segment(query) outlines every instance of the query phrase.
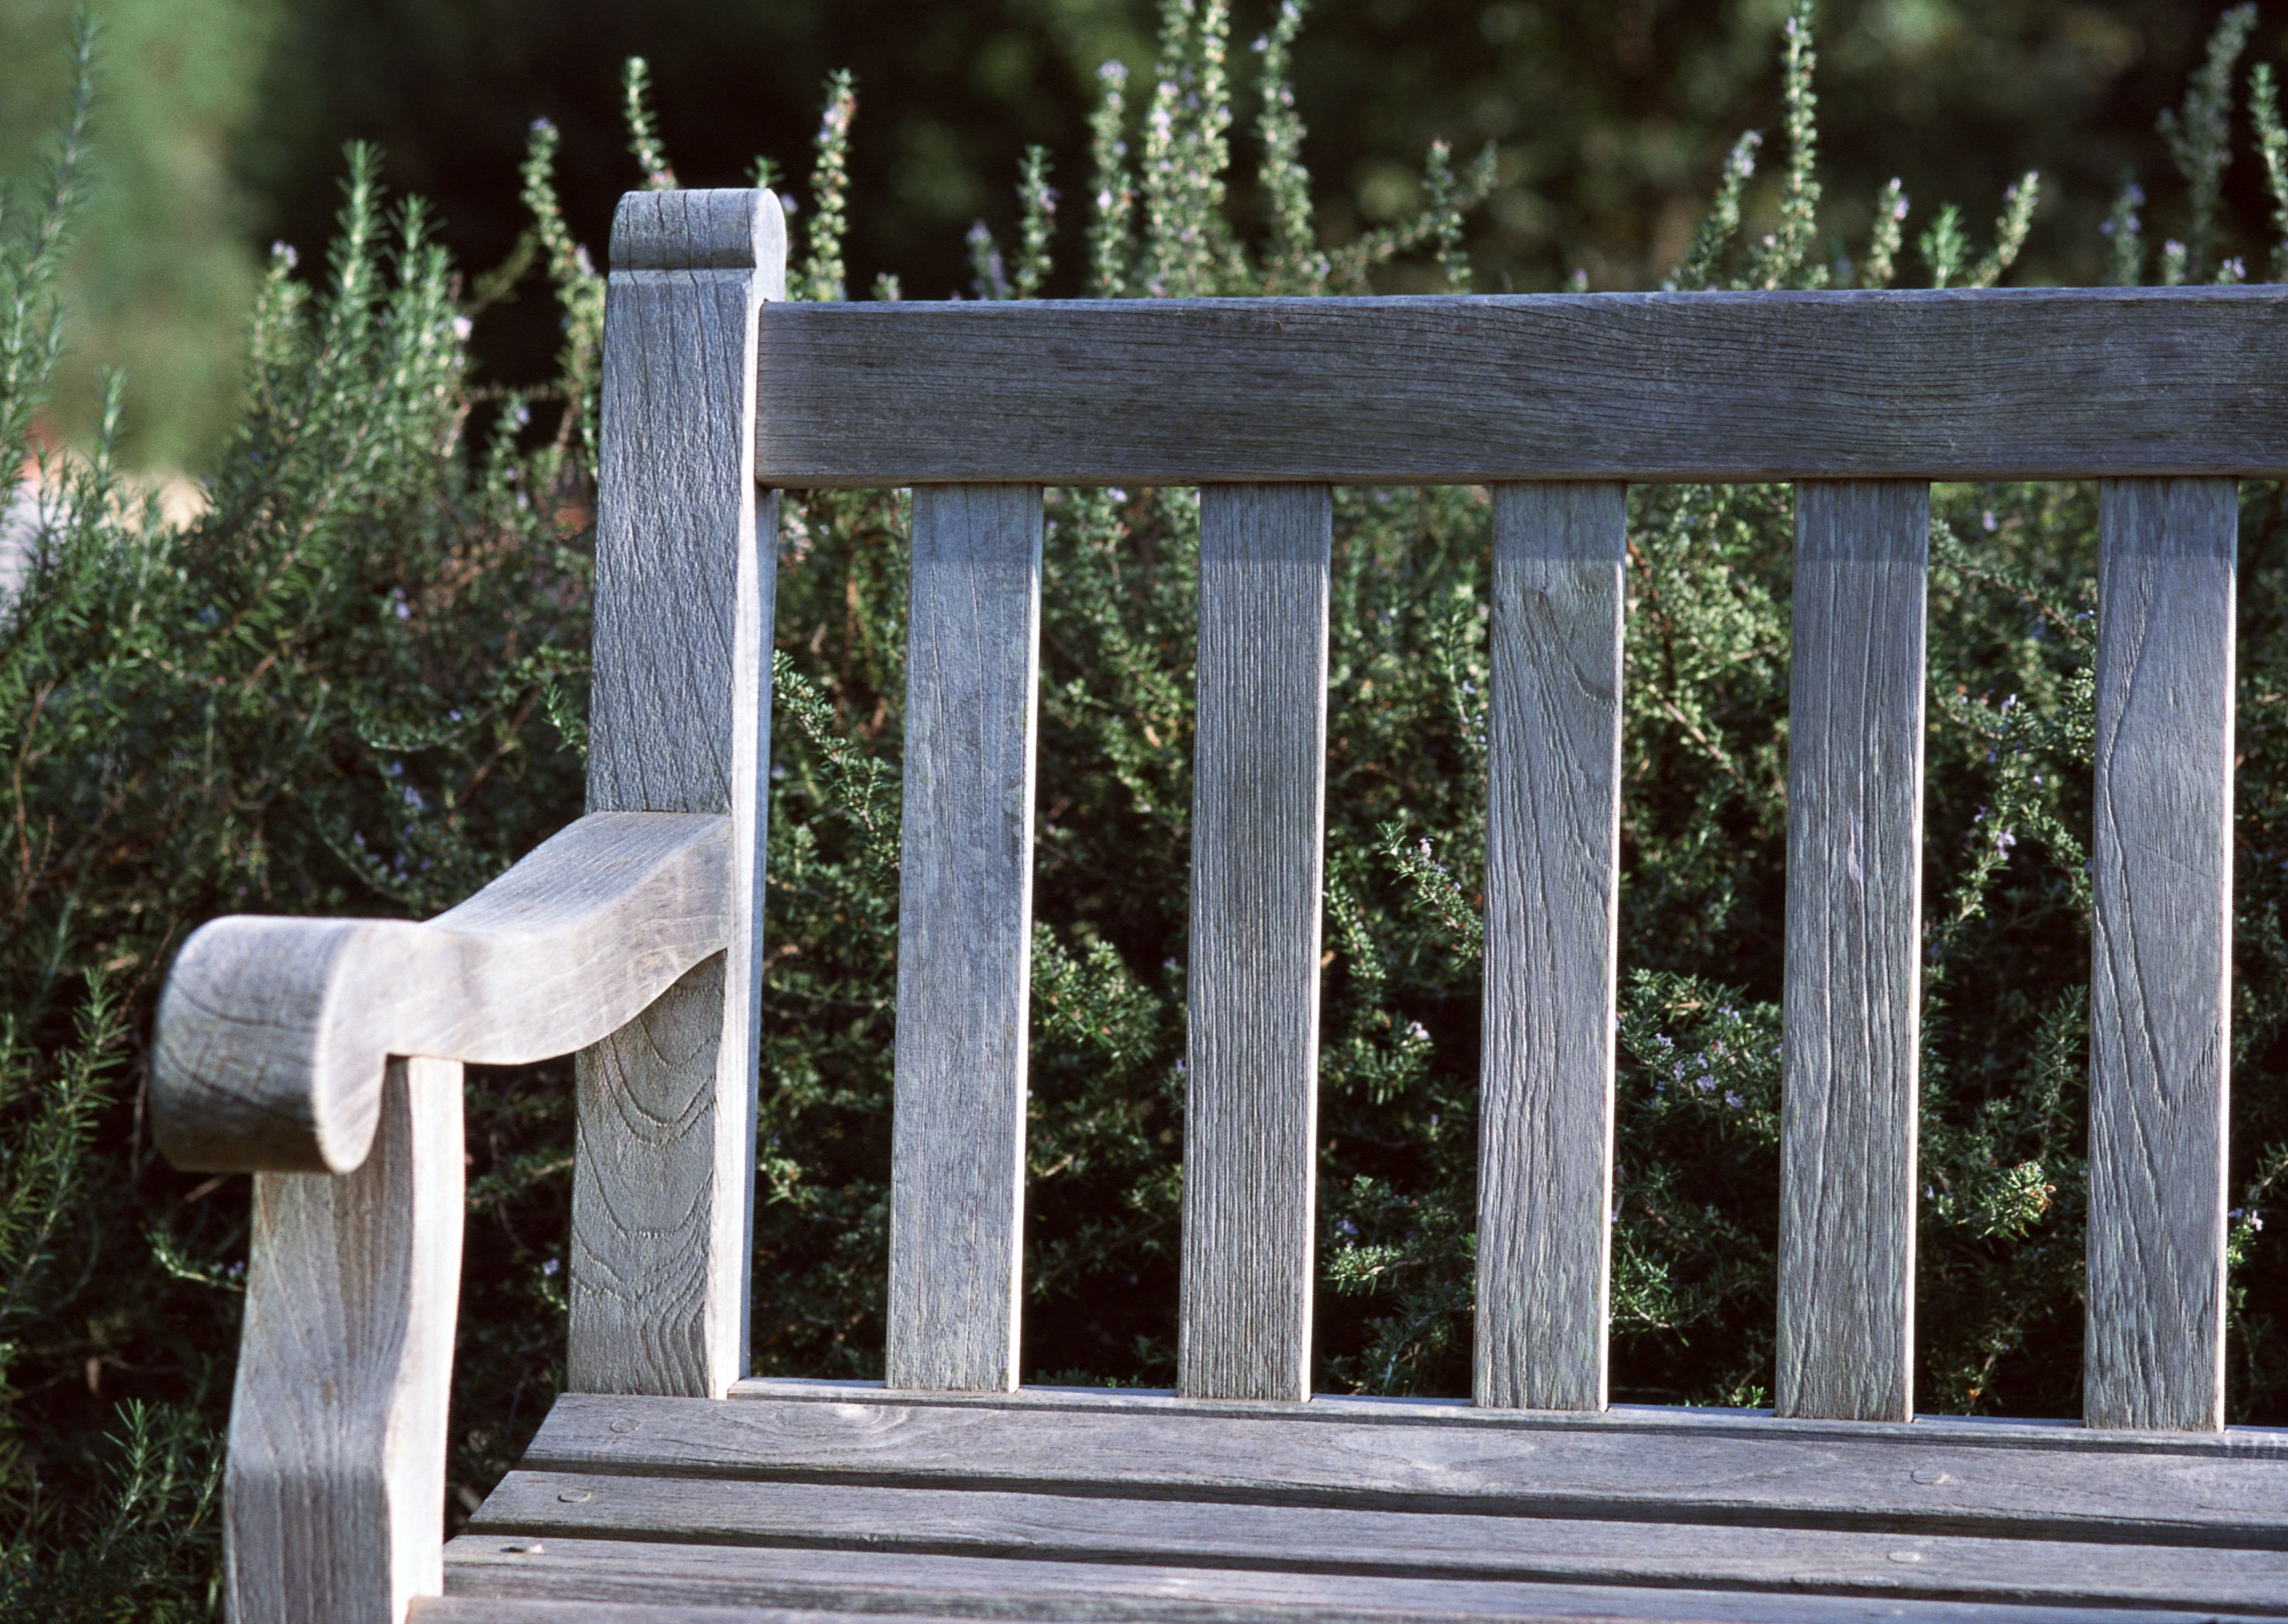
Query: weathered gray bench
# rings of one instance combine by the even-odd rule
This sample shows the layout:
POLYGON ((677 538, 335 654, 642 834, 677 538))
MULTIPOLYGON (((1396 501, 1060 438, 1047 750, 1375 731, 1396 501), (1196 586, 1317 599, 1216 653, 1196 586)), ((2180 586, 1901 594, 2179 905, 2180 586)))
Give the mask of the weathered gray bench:
POLYGON ((428 923, 225 919, 186 946, 162 1005, 154 1089, 160 1143, 185 1167, 257 1171, 255 1236, 228 1474, 229 1590, 237 1619, 759 1621, 860 1611, 945 1617, 1970 1619, 2288 1613, 2288 1436, 2221 1425, 2236 477, 2288 476, 2288 295, 2274 289, 852 305, 781 304, 782 224, 767 193, 635 194, 616 222, 605 368, 589 814, 468 903, 428 923), (2102 478, 2085 1422, 1912 1419, 1919 839, 1927 480, 2102 478), (1625 481, 1797 481, 1776 1414, 1606 1406, 1625 481), (1474 1401, 1312 1398, 1308 1359, 1331 485, 1458 483, 1493 487, 1494 647, 1474 1401), (1198 485, 1202 549, 1179 1390, 1022 1390, 1017 1350, 1042 485, 1198 485), (751 1379, 744 1369, 775 487, 914 487, 894 1180, 885 1386, 751 1379), (441 1548, 444 1421, 460 1231, 459 1067, 580 1050, 568 1391, 465 1535, 441 1548))

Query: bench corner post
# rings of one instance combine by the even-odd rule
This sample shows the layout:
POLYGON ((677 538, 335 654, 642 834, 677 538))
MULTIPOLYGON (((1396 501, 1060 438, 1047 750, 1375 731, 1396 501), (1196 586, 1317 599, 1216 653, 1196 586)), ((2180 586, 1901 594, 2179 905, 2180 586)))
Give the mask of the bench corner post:
POLYGON ((630 193, 616 215, 602 364, 588 809, 728 813, 735 828, 735 921, 727 953, 696 967, 644 1015, 581 1056, 571 1259, 570 1386, 576 1390, 719 1397, 744 1373, 759 1037, 759 890, 765 822, 776 500, 755 489, 758 309, 784 294, 784 226, 778 200, 767 189, 630 193))

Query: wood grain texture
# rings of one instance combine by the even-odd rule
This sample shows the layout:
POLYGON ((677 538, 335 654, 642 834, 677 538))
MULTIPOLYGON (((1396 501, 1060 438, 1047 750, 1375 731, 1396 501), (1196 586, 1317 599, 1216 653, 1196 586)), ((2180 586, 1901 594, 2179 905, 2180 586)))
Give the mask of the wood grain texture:
POLYGON ((574 1383, 599 1390, 719 1394, 744 1370, 759 1030, 760 904, 770 706, 768 650, 775 598, 776 496, 757 494, 754 461, 757 310, 783 289, 783 229, 775 195, 673 192, 632 195, 616 220, 616 267, 608 283, 603 359, 588 796, 590 809, 727 812, 733 823, 734 921, 724 963, 687 980, 663 1008, 598 1044, 581 1061, 581 1162, 575 1184, 570 1371, 574 1383), (607 1151, 607 1135, 639 1121, 646 1132, 607 1151), (676 1230, 625 1227, 637 1214, 676 1230), (696 1035, 705 1018, 717 1021, 712 1042, 696 1035))
MULTIPOLYGON (((1278 1414, 1315 1422, 1364 1423, 1397 1428, 1423 1426, 1601 1437, 1634 1434, 1781 1439, 1796 1445, 1859 1444, 1900 1437, 1900 1422, 1776 1417, 1767 1408, 1615 1404, 1601 1411, 1537 1411, 1479 1407, 1471 1399, 1318 1394, 1306 1406, 1283 1408, 1278 1414)), ((733 1385, 733 1401, 1025 1412, 1046 1416, 1061 1412, 1166 1416, 1260 1418, 1266 1407, 1257 1401, 1178 1397, 1172 1390, 1029 1386, 1007 1393, 893 1391, 878 1382, 752 1376, 733 1385)), ((2288 1429, 2236 1427, 2217 1433, 2095 1429, 2079 1420, 1923 1414, 1913 1422, 1911 1437, 1922 1443, 1971 1448, 2028 1449, 2046 1453, 2088 1450, 2110 1458, 2149 1455, 2220 1460, 2288 1460, 2288 1429)))
POLYGON ((1776 1408, 1781 1414, 1903 1421, 1912 1417, 1915 1180, 1919 1097, 1921 807, 1928 487, 1911 482, 1808 483, 1798 486, 1791 706, 1776 1408))
POLYGON ((2209 1430, 2222 1426, 2237 501, 2230 480, 2108 481, 2101 492, 2093 869, 2090 1206, 2085 1412, 2092 1425, 2209 1430))
MULTIPOLYGON (((753 454, 756 311, 783 264, 719 265, 740 241, 735 213, 710 202, 719 194, 669 192, 629 194, 616 221, 615 253, 625 235, 641 269, 615 269, 608 287, 603 356, 589 809, 732 812, 741 757, 751 744, 754 694, 733 677, 755 674, 773 582, 758 553, 753 454)), ((758 221, 777 213, 775 196, 752 193, 758 221)))
POLYGON ((1325 487, 1227 487, 1202 490, 1199 635, 1192 836, 1189 990, 1178 1382, 1187 1394, 1296 1401, 1308 1395, 1314 1265, 1315 1126, 1331 496, 1325 487))
MULTIPOLYGON (((552 1598, 522 1599, 497 1596, 431 1597, 417 1604, 411 1615, 412 1624, 851 1624, 848 1611, 828 1604, 818 1607, 681 1605, 625 1602, 584 1602, 552 1598)), ((904 1624, 949 1624, 952 1614, 900 1612, 894 1615, 904 1624)))
POLYGON ((1862 1591, 2052 1603, 2122 1603, 2288 1610, 2288 1552, 1703 1525, 1367 1510, 1325 1505, 1275 1506, 970 1489, 722 1480, 521 1471, 506 1477, 468 1525, 471 1534, 603 1538, 1187 1565, 1280 1572, 1663 1585, 1847 1594, 1862 1591))
POLYGON ((527 1064, 589 1044, 634 1016, 695 963, 726 947, 733 916, 731 828, 720 816, 608 813, 577 820, 469 900, 428 922, 232 916, 209 923, 190 937, 171 968, 156 1022, 151 1096, 157 1145, 179 1167, 203 1170, 346 1171, 362 1162, 378 1113, 385 1057, 413 1055, 491 1065, 527 1064))
POLYGON ((1187 485, 1236 481, 1427 484, 1561 479, 1717 481, 1879 477, 1964 479, 2202 474, 2277 478, 2288 473, 2288 292, 2253 287, 1145 301, 796 304, 767 311, 762 337, 771 384, 760 422, 759 477, 771 485, 864 487, 943 482, 1187 485))
MULTIPOLYGON (((1149 1620, 1161 1624, 1446 1624, 1464 1620, 1630 1620, 1680 1624, 2213 1624, 2215 1612, 2141 1607, 2102 1611, 2018 1602, 1949 1602, 1895 1593, 1791 1595, 1769 1592, 1297 1573, 1164 1565, 712 1547, 632 1541, 462 1537, 448 1547, 448 1591, 454 1598, 490 1596, 702 1608, 834 1606, 861 1612, 1045 1620, 1149 1620)), ((634 1613, 629 1624, 653 1624, 634 1613)))
POLYGON ((775 194, 766 190, 676 188, 624 193, 616 210, 610 244, 610 266, 616 272, 713 270, 753 271, 762 279, 761 297, 768 300, 783 300, 786 246, 783 210, 775 194))
POLYGON ((1474 1393, 1480 1405, 1593 1410, 1605 1406, 1613 1134, 1623 589, 1626 487, 1617 484, 1504 485, 1495 489, 1483 1057, 1480 1158, 1474 1393))
POLYGON ((738 1328, 725 1320, 741 1306, 738 1295, 727 1295, 706 1240, 725 1193, 716 1161, 695 1152, 717 1118, 717 1061, 725 1018, 727 954, 703 962, 610 1040, 582 1052, 576 1067, 577 1111, 571 1247, 572 1318, 567 1380, 574 1390, 604 1393, 712 1390, 712 1375, 738 1328))
POLYGON ((1737 1427, 1612 1424, 1601 1417, 1461 1408, 1456 1425, 1319 1414, 1320 1404, 1187 1414, 1179 1409, 1076 1408, 1052 1414, 1018 1404, 909 1402, 894 1394, 874 1403, 719 1402, 568 1394, 558 1399, 524 1459, 524 1470, 981 1488, 1251 1503, 1335 1503, 1358 1509, 1579 1517, 2280 1549, 2288 1544, 2278 1507, 2288 1490, 2288 1456, 2225 1447, 2173 1449, 2094 1443, 2073 1428, 2055 1429, 2048 1444, 1983 1437, 1975 1424, 1800 1423, 1767 1419, 1737 1427))
POLYGON ((448 1402, 461 1255, 463 1181, 461 1065, 447 1060, 390 1061, 370 1155, 349 1175, 260 1173, 255 1181, 248 1292, 232 1410, 225 1481, 226 1589, 234 1624, 399 1624, 411 1598, 440 1590, 448 1402))
POLYGON ((902 1388, 1009 1390, 1017 1386, 1029 1018, 1036 710, 1043 511, 1039 487, 920 487, 914 490, 900 894, 895 1093, 886 1368, 890 1384, 902 1388))

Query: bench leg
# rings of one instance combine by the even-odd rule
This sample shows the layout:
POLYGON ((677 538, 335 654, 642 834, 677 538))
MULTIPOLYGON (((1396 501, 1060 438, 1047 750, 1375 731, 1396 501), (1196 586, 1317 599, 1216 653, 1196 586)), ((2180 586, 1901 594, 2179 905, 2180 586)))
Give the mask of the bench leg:
POLYGON ((225 1523, 229 1612, 235 1624, 402 1624, 411 1598, 441 1591, 446 1422, 462 1243, 463 1193, 462 1067, 457 1062, 391 1060, 375 1144, 365 1163, 349 1175, 258 1174, 246 1311, 229 1437, 225 1523))

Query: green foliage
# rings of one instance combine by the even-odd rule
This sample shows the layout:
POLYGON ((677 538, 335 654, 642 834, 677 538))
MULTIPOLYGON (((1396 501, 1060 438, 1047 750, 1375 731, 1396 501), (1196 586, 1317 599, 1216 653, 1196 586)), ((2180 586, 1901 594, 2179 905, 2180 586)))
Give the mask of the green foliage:
MULTIPOLYGON (((1099 183, 1088 238, 1090 274, 1087 290, 1092 297, 1116 297, 1124 287, 1136 201, 1127 166, 1128 149, 1124 137, 1126 69, 1118 60, 1105 62, 1099 73, 1100 96, 1091 120, 1092 160, 1099 183)), ((1279 218, 1283 224, 1299 206, 1307 226, 1308 202, 1307 191, 1299 202, 1293 195, 1282 194, 1279 218)))
MULTIPOLYGON (((54 260, 72 188, 70 140, 38 207, 0 206, 0 523, 25 551, 23 583, 0 607, 0 1527, 8 1598, 40 1618, 144 1619, 210 1614, 215 1427, 226 1397, 245 1235, 245 1181, 190 1180, 153 1162, 124 1050, 147 1020, 159 970, 189 925, 225 911, 426 915, 468 891, 578 811, 581 767, 548 725, 549 697, 583 670, 587 604, 585 382, 559 392, 554 437, 529 425, 533 398, 488 396, 467 377, 468 308, 418 203, 385 204, 370 154, 353 151, 340 235, 322 281, 312 287, 284 252, 273 256, 248 342, 247 407, 198 520, 171 527, 117 472, 118 387, 91 456, 26 450, 53 363, 54 260)), ((563 1083, 480 1077, 471 1097, 478 1214, 461 1381, 483 1420, 467 1438, 520 1414, 514 1394, 547 1390, 557 1334, 524 1278, 486 1255, 524 1250, 485 1219, 539 1209, 549 1257, 560 1253, 563 1083)), ((585 262, 546 212, 537 230, 576 312, 585 262)), ((459 1479, 486 1483, 500 1459, 465 1441, 459 1479)), ((593 334, 568 330, 567 368, 593 368, 593 334)), ((547 192, 544 141, 530 184, 547 192)))
POLYGON ((2230 158, 2231 84, 2234 70, 2255 27, 2258 9, 2252 0, 2225 12, 2210 40, 2205 63, 2194 75, 2181 109, 2163 111, 2158 126, 2171 156, 2186 182, 2189 224, 2183 280, 2198 280, 2209 273, 2213 261, 2223 180, 2230 158))
MULTIPOLYGON (((521 195, 533 224, 511 254, 509 264, 520 277, 536 252, 542 259, 556 302, 562 313, 563 342, 556 360, 554 388, 510 399, 502 419, 519 430, 518 412, 534 399, 552 399, 564 406, 553 446, 554 463, 535 471, 546 483, 560 482, 571 466, 584 471, 594 467, 600 432, 597 406, 606 285, 585 249, 573 239, 556 194, 553 174, 560 137, 546 120, 536 120, 530 127, 526 157, 520 168, 521 195)), ((495 298, 508 294, 514 278, 481 279, 481 296, 489 281, 495 298)), ((472 315, 491 301, 481 297, 473 306, 472 315)))
MULTIPOLYGON (((26 583, 0 610, 0 1598, 42 1617, 211 1615, 216 1428, 226 1390, 245 1228, 242 1189, 157 1166, 139 1137, 132 1040, 160 968, 193 923, 233 910, 423 915, 466 892, 577 812, 602 286, 555 187, 555 131, 535 125, 522 173, 528 236, 465 289, 431 237, 425 209, 387 206, 371 154, 354 151, 340 231, 323 277, 274 256, 248 344, 247 407, 203 517, 171 527, 124 484, 110 436, 16 473, 55 355, 55 246, 64 239, 76 136, 29 212, 0 207, 0 510, 32 545, 26 583), (544 390, 477 384, 466 360, 470 323, 532 275, 564 317, 557 381, 544 390)), ((2089 487, 1940 487, 1934 497, 1927 755, 1919 1390, 1927 1408, 2070 1414, 2077 1404, 2095 495, 2089 487)), ((1792 516, 1784 487, 1644 487, 1631 492, 1613 1318, 1617 1396, 1680 1403, 1762 1403, 1770 1381, 1792 516)), ((1489 683, 1486 492, 1466 488, 1338 492, 1331 611, 1323 1017, 1318 1382, 1346 1391, 1455 1394, 1467 1390, 1489 683)), ((1054 491, 1048 495, 1024 1328, 1028 1381, 1164 1383, 1174 1362, 1198 501, 1184 490, 1054 491)), ((878 1374, 887 1216, 908 499, 895 492, 813 492, 783 499, 771 773, 761 1140, 757 1150, 755 1362, 763 1370, 878 1374)), ((1100 79, 1084 257, 1100 295, 1323 293, 1415 254, 1426 283, 1469 285, 1462 224, 1487 195, 1491 161, 1430 149, 1421 208, 1347 244, 1323 242, 1289 82, 1300 4, 1285 4, 1258 46, 1259 215, 1230 207, 1233 126, 1222 0, 1165 0, 1158 76, 1138 119, 1123 71, 1100 79)), ((2288 1171, 2288 516, 2271 486, 2244 490, 2230 1409, 2240 1421, 2288 1412, 2288 1348, 2275 1326, 2288 1258, 2263 1226, 2288 1171)), ((570 1153, 564 1066, 472 1074, 470 1225, 452 1460, 457 1503, 468 1509, 513 1458, 560 1381, 570 1153)), ((1857 265, 1820 257, 1820 183, 1809 11, 1783 37, 1787 164, 1775 226, 1744 242, 1758 139, 1734 147, 1712 207, 1670 281, 1682 289, 1887 285, 1899 273, 1909 205, 1900 183, 1879 195, 1857 265)), ((801 297, 839 298, 855 100, 846 77, 830 80, 791 283, 801 297)), ((1988 286, 2006 273, 2036 201, 2030 175, 1974 256, 1958 210, 1933 216, 1921 261, 1935 285, 1988 286)), ((1013 277, 989 230, 973 242, 981 293, 1034 297, 1055 274, 1048 164, 1029 154, 1013 277)), ((675 184, 632 66, 624 86, 639 179, 675 184)), ((2145 270, 2133 182, 2112 216, 2117 274, 2145 270)), ((2282 147, 2268 75, 2252 83, 2257 142, 2271 173, 2282 147)))
POLYGON ((1021 249, 1014 292, 1018 298, 1034 298, 1039 295, 1049 273, 1058 194, 1050 185, 1047 150, 1036 145, 1027 150, 1019 186, 1021 210, 1021 249))
POLYGON ((1974 288, 1990 288, 1997 285, 2022 252, 2039 200, 2040 178, 2037 172, 2030 171, 2005 190, 2002 213, 1996 222, 1994 245, 1970 273, 1966 285, 1974 288))
POLYGON ((220 1617, 218 1565, 222 1453, 218 1436, 195 1412, 180 1406, 130 1401, 116 1411, 117 1430, 104 1440, 103 1491, 95 1513, 75 1530, 76 1539, 46 1557, 38 1505, 26 1525, 0 1540, 0 1615, 68 1624, 179 1624, 220 1617))
POLYGON ((623 75, 624 116, 629 131, 629 151, 644 174, 647 189, 673 189, 679 184, 661 142, 652 106, 652 89, 648 64, 640 56, 628 58, 623 75))
POLYGON ((83 154, 93 102, 94 30, 84 22, 74 30, 70 54, 71 76, 68 112, 28 216, 22 199, 0 187, 0 231, 10 234, 0 249, 0 471, 20 470, 32 452, 32 427, 63 349, 63 322, 58 286, 70 228, 82 197, 83 154))
POLYGON ((1883 189, 1877 200, 1866 256, 1857 270, 1856 286, 1868 289, 1887 288, 1895 273, 1896 262, 1910 205, 1901 181, 1895 177, 1883 189))
POLYGON ((1930 274, 1932 287, 1943 288, 1954 281, 1962 271, 1968 245, 1958 207, 1951 203, 1942 206, 1930 228, 1919 239, 1918 247, 1930 274))
POLYGON ((1993 288, 2015 260, 2023 246, 2039 196, 2039 176, 2030 171, 2005 191, 2002 213, 1996 222, 1994 246, 1973 265, 1969 261, 1970 242, 1958 208, 1950 202, 1943 206, 1918 245, 1935 289, 1957 285, 1973 288, 1993 288))
POLYGON ((1792 285, 1825 286, 1828 267, 1805 263, 1813 241, 1821 188, 1817 175, 1817 99, 1812 84, 1816 59, 1812 35, 1815 0, 1795 0, 1784 28, 1784 93, 1789 162, 1776 226, 1752 251, 1745 278, 1749 286, 1769 289, 1792 285))
POLYGON ((806 251, 799 276, 790 280, 790 297, 819 301, 839 300, 845 297, 844 240, 847 228, 846 207, 849 132, 856 105, 854 83, 848 72, 838 71, 828 81, 825 107, 814 143, 814 159, 811 182, 811 212, 804 235, 806 251))
MULTIPOLYGON (((1283 0, 1272 27, 1257 44, 1260 110, 1256 131, 1262 154, 1259 171, 1269 221, 1269 239, 1264 253, 1267 294, 1286 294, 1323 285, 1329 269, 1314 230, 1310 176, 1300 156, 1306 131, 1297 109, 1291 78, 1291 53, 1306 12, 1302 0, 1283 0)), ((1108 96, 1097 116, 1116 133, 1121 110, 1117 100, 1108 96)), ((1118 280, 1098 277, 1096 285, 1110 295, 1119 291, 1118 280)), ((1100 148, 1096 161, 1100 175, 1114 169, 1100 148)))
MULTIPOLYGON (((1285 0, 1270 30, 1257 42, 1259 154, 1254 188, 1268 203, 1268 242, 1252 256, 1242 246, 1226 208, 1232 112, 1226 66, 1230 19, 1224 0, 1164 0, 1159 75, 1142 130, 1140 174, 1129 166, 1125 68, 1108 62, 1100 76, 1099 103, 1091 119, 1094 210, 1086 238, 1092 297, 1194 297, 1365 292, 1371 273, 1424 246, 1432 246, 1444 288, 1458 292, 1470 285, 1470 269, 1462 250, 1463 221, 1490 193, 1496 177, 1490 147, 1458 175, 1447 143, 1433 142, 1425 159, 1423 209, 1330 252, 1320 246, 1314 224, 1309 178, 1299 159, 1305 134, 1288 75, 1293 43, 1305 15, 1301 0, 1285 0)), ((973 260, 986 296, 984 266, 998 258, 981 221, 972 232, 973 260)), ((1028 257, 1039 267, 1034 286, 1047 274, 1045 235, 1037 254, 1028 235, 1028 257)), ((1020 196, 1030 196, 1030 170, 1020 196)))
POLYGON ((75 1041, 47 1067, 20 1046, 12 1029, 0 1026, 0 1118, 10 1124, 9 1137, 0 1143, 0 1385, 20 1348, 15 1335, 26 1329, 34 1304, 45 1303, 65 1233, 87 1180, 89 1149, 107 1075, 123 1060, 126 1037, 118 1001, 99 975, 90 981, 75 1041))
POLYGON ((2272 279, 2277 281, 2288 275, 2288 129, 2284 129, 2279 110, 2276 76, 2270 64, 2259 61, 2251 70, 2249 92, 2251 114, 2260 156, 2265 170, 2267 192, 2273 206, 2271 224, 2276 240, 2270 260, 2272 279))
MULTIPOLYGON (((11 1515, 0 1535, 0 1617, 105 1623, 201 1619, 212 1612, 220 1454, 213 1431, 192 1409, 131 1401, 116 1411, 116 1429, 96 1446, 102 1471, 91 1502, 78 1507, 42 1492, 39 1429, 26 1426, 14 1402, 0 1413, 0 1500, 11 1515)), ((124 1010, 101 971, 89 976, 73 1040, 55 1054, 39 1055, 19 1042, 12 1024, 0 1019, 0 1390, 14 1400, 28 1396, 15 1379, 20 1360, 38 1368, 56 1328, 45 1322, 57 1306, 82 1295, 100 1246, 83 1232, 101 1176, 95 1130, 129 1047, 124 1010)))
MULTIPOLYGON (((58 283, 73 309, 72 335, 42 415, 48 430, 83 448, 99 431, 106 371, 124 368, 136 380, 118 435, 123 452, 140 466, 210 466, 235 416, 244 325, 271 226, 249 192, 236 153, 266 111, 258 76, 285 7, 277 0, 104 0, 99 6, 106 95, 84 170, 88 184, 58 283)), ((0 9, 0 178, 35 186, 53 110, 72 91, 73 68, 53 44, 70 31, 79 0, 14 0, 0 9)))
POLYGON ((2144 256, 2141 217, 2138 211, 2145 205, 2145 194, 2133 177, 2124 180, 2101 228, 2108 243, 2107 286, 2138 286, 2144 281, 2144 256))
POLYGON ((1140 285, 1154 297, 1202 297, 1228 277, 1236 252, 1224 209, 1230 112, 1225 76, 1229 21, 1227 0, 1161 0, 1161 50, 1155 94, 1145 121, 1140 188, 1146 228, 1140 285))
POLYGON ((1717 285, 1718 262, 1741 226, 1744 189, 1755 170, 1756 154, 1761 146, 1761 133, 1752 131, 1743 133, 1732 147, 1722 168, 1715 200, 1700 223, 1685 261, 1665 285, 1667 289, 1690 291, 1705 290, 1717 285))

